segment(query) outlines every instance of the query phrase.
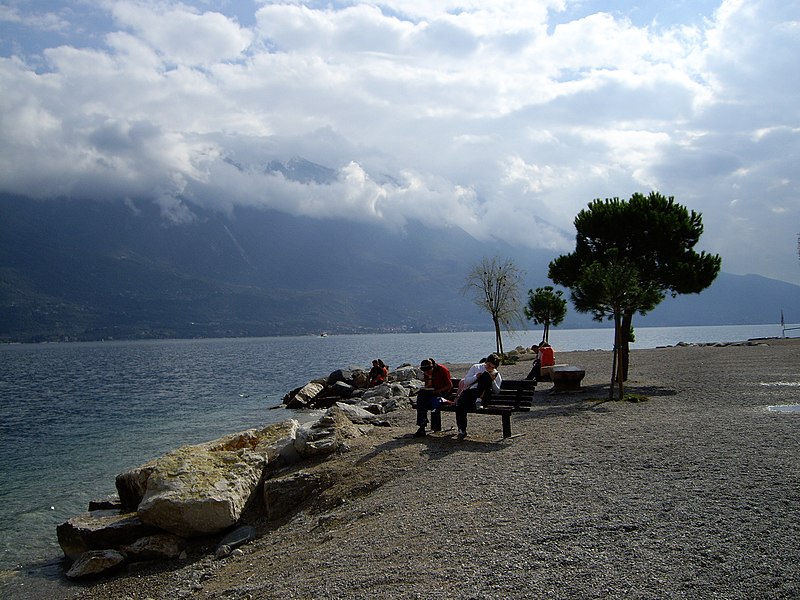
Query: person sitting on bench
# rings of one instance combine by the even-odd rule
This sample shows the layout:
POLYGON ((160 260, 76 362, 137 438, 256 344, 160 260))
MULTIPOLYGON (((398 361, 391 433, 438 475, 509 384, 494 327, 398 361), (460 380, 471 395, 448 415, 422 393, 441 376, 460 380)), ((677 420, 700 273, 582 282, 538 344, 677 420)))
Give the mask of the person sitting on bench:
POLYGON ((543 340, 539 347, 539 356, 541 364, 541 367, 547 367, 555 365, 554 351, 550 344, 543 340))
POLYGON ((429 410, 438 408, 442 401, 450 392, 452 388, 451 372, 445 366, 438 364, 432 357, 421 361, 420 368, 424 374, 424 388, 418 391, 416 406, 418 430, 412 435, 416 437, 424 437, 426 433, 425 429, 428 422, 427 414, 429 410))
POLYGON ((539 354, 539 344, 535 344, 530 348, 535 354, 531 369, 527 376, 524 378, 527 380, 533 380, 538 381, 541 375, 541 360, 539 354))
POLYGON ((463 380, 465 388, 456 401, 456 422, 458 430, 458 439, 463 440, 467 435, 467 412, 481 407, 483 402, 489 400, 494 391, 499 392, 502 382, 502 377, 498 370, 501 360, 499 356, 493 353, 488 356, 484 362, 473 365, 468 371, 463 380))

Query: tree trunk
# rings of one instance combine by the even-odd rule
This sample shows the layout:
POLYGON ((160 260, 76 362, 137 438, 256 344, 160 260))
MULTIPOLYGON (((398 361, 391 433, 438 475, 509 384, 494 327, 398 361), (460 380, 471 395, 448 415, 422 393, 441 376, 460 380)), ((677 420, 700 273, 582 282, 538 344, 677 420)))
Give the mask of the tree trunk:
POLYGON ((618 376, 621 382, 627 381, 628 377, 630 332, 632 323, 633 314, 626 313, 622 315, 621 328, 621 344, 619 365, 618 376))
POLYGON ((503 352, 502 338, 500 324, 499 320, 495 317, 493 317, 494 327, 495 325, 496 343, 496 348, 498 353, 502 356, 503 352))
POLYGON ((615 314, 614 319, 614 341, 612 357, 612 368, 611 379, 609 389, 609 401, 613 400, 615 381, 618 380, 618 373, 619 371, 617 367, 619 362, 620 356, 619 348, 621 343, 620 326, 620 320, 619 316, 615 314))
POLYGON ((612 362, 611 379, 609 387, 609 392, 608 399, 609 401, 613 400, 614 387, 616 378, 617 347, 615 343, 612 355, 612 362))
POLYGON ((618 331, 616 335, 621 342, 624 340, 624 344, 625 352, 618 355, 619 357, 618 375, 623 375, 617 377, 619 388, 619 399, 623 401, 624 395, 624 381, 626 380, 627 362, 627 353, 628 345, 627 336, 624 336, 622 323, 620 321, 618 315, 615 319, 615 326, 618 331), (623 356, 625 357, 625 361, 623 363, 623 356))
POLYGON ((549 342, 549 329, 550 325, 548 321, 544 326, 543 337, 543 341, 550 343, 549 342))

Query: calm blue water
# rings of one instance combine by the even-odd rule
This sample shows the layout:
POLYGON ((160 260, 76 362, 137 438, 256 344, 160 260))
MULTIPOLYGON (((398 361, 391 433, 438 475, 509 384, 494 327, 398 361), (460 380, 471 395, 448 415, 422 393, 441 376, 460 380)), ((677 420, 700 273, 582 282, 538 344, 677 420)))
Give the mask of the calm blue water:
MULTIPOLYGON (((287 391, 339 368, 354 366, 368 367, 372 359, 380 357, 391 367, 430 356, 446 362, 471 362, 495 349, 493 332, 468 333, 357 335, 318 337, 112 342, 0 346, 0 572, 61 557, 55 534, 56 525, 85 510, 89 500, 114 493, 114 475, 179 446, 213 439, 222 435, 294 417, 285 409, 271 410, 287 391)), ((777 325, 753 326, 664 328, 637 328, 635 348, 649 348, 682 342, 738 341, 751 338, 780 336, 777 325)), ((557 350, 611 349, 613 333, 608 329, 572 330, 554 329, 549 340, 557 350)), ((504 338, 506 349, 540 340, 539 330, 504 338)))

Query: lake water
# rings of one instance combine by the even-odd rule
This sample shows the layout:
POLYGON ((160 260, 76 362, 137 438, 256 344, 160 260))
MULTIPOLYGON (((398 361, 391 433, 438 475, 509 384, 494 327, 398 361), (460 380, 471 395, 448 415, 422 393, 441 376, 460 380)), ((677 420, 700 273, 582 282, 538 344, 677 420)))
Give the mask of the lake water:
MULTIPOLYGON (((207 441, 227 434, 296 416, 286 409, 272 410, 287 391, 339 368, 358 366, 368 368, 373 358, 382 358, 390 367, 432 356, 443 362, 472 362, 494 349, 494 332, 357 335, 195 340, 172 340, 0 346, 0 579, 0 586, 14 570, 57 575, 61 553, 54 533, 57 525, 85 510, 89 500, 115 494, 114 475, 182 445, 207 441)), ((740 341, 753 338, 781 336, 778 325, 665 328, 636 328, 637 348, 650 348, 684 342, 740 341)), ((610 329, 552 330, 549 342, 559 351, 612 348, 613 333, 610 329)), ((506 349, 540 340, 540 330, 503 337, 506 349)))

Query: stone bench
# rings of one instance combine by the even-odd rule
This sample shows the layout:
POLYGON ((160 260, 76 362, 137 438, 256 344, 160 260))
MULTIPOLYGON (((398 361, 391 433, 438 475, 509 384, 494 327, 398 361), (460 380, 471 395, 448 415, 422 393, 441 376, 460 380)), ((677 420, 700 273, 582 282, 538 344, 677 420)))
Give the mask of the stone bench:
POLYGON ((569 365, 558 365, 550 368, 550 375, 553 385, 552 392, 573 391, 581 391, 581 382, 585 375, 585 370, 577 366, 569 365))
POLYGON ((552 372, 554 368, 561 367, 566 367, 570 365, 564 364, 557 364, 553 365, 540 367, 540 374, 537 381, 552 382, 552 372))

